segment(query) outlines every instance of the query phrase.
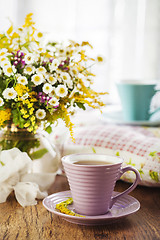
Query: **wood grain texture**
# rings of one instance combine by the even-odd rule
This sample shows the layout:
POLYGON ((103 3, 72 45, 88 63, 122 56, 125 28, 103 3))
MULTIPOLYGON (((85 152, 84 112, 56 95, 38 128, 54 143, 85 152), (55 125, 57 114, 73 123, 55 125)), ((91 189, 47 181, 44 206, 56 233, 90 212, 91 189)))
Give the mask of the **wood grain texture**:
MULTIPOLYGON (((17 202, 13 194, 10 195, 6 203, 0 204, 0 240, 38 240, 46 240, 50 239, 57 240, 100 240, 104 239, 111 240, 122 240, 120 239, 129 240, 160 240, 160 188, 151 188, 138 186, 131 194, 131 195, 141 202, 141 207, 139 211, 134 214, 124 218, 120 221, 112 224, 101 226, 84 226, 72 224, 67 222, 61 218, 51 213, 44 208, 40 200, 36 206, 22 208, 17 202)), ((66 178, 63 176, 57 176, 55 183, 50 190, 50 194, 56 192, 67 190, 69 189, 66 178)), ((130 184, 119 181, 116 186, 115 190, 121 192, 130 184)))

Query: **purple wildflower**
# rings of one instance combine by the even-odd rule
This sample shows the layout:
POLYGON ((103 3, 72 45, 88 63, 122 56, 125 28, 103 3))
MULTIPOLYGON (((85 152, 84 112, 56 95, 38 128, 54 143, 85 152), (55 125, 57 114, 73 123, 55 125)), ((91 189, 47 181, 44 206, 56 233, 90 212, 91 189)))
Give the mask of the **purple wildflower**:
POLYGON ((54 59, 55 58, 50 58, 49 61, 51 64, 52 62, 54 59))
POLYGON ((42 92, 39 92, 37 96, 37 99, 39 99, 41 103, 45 103, 45 101, 47 105, 50 103, 48 103, 51 98, 51 97, 48 96, 42 92))
POLYGON ((21 62, 22 67, 21 65, 21 68, 24 68, 25 64, 25 61, 23 59, 21 62))
POLYGON ((40 98, 38 97, 42 96, 43 93, 41 92, 39 92, 37 97, 40 98))
MULTIPOLYGON (((53 108, 58 108, 60 106, 58 105, 54 106, 53 107, 53 108)), ((56 110, 57 110, 58 109, 56 109, 56 110)))
POLYGON ((42 62, 42 66, 46 66, 46 63, 48 62, 44 61, 42 62))
POLYGON ((17 67, 20 67, 21 69, 24 68, 25 64, 25 62, 23 58, 24 58, 24 53, 19 50, 18 50, 16 54, 12 53, 13 55, 13 65, 17 67))
POLYGON ((64 71, 68 71, 69 70, 68 66, 70 62, 70 58, 68 57, 66 60, 62 61, 61 62, 58 67, 59 68, 64 71))

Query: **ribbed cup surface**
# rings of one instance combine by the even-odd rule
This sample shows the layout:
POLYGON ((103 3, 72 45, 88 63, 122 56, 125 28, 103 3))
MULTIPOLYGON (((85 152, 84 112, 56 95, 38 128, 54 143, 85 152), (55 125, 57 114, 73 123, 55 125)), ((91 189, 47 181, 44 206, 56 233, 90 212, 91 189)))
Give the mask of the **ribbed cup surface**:
POLYGON ((112 195, 121 165, 121 163, 114 164, 110 165, 100 165, 96 166, 88 165, 87 166, 70 163, 62 160, 63 165, 68 179, 73 199, 76 212, 81 214, 90 215, 98 215, 106 213, 109 209, 110 204, 112 195))

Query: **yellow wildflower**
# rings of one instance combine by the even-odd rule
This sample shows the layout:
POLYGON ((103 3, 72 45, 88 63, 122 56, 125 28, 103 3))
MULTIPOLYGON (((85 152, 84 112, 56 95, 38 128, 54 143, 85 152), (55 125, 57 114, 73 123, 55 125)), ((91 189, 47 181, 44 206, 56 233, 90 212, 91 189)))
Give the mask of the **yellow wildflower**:
POLYGON ((34 130, 33 126, 30 126, 28 129, 29 132, 32 132, 34 130))
POLYGON ((91 48, 93 49, 93 46, 87 41, 83 41, 81 45, 82 46, 86 46, 87 45, 91 48))
POLYGON ((73 125, 75 125, 71 122, 69 114, 65 106, 63 105, 65 104, 61 104, 61 109, 63 114, 62 115, 62 119, 63 119, 65 123, 67 128, 69 129, 71 137, 73 141, 74 143, 75 141, 75 140, 73 136, 73 125))
POLYGON ((28 108, 32 108, 33 107, 33 103, 30 103, 30 101, 27 105, 28 108))
POLYGON ((33 116, 30 118, 31 122, 34 122, 35 120, 35 116, 33 116))
POLYGON ((47 58, 51 58, 53 56, 47 52, 45 54, 46 59, 47 58))
POLYGON ((12 33, 13 29, 13 24, 11 24, 11 25, 7 31, 7 34, 10 35, 12 33))
POLYGON ((25 118, 25 119, 29 117, 29 114, 25 114, 24 116, 23 114, 23 118, 25 118))
POLYGON ((8 50, 10 43, 8 39, 4 34, 0 34, 0 48, 7 48, 8 50))
POLYGON ((31 109, 30 107, 29 114, 32 115, 34 111, 34 110, 33 106, 31 109))
POLYGON ((84 60, 85 62, 86 58, 85 51, 83 50, 82 49, 80 53, 81 55, 81 60, 80 61, 84 60))
POLYGON ((99 56, 97 56, 97 61, 99 62, 103 62, 103 57, 99 56))
POLYGON ((26 86, 21 84, 17 84, 14 89, 15 89, 16 93, 17 91, 18 96, 22 97, 24 94, 29 92, 28 86, 27 88, 26 86))
POLYGON ((32 17, 33 13, 29 13, 26 17, 25 20, 25 24, 23 25, 24 29, 26 27, 28 27, 32 26, 36 23, 32 21, 32 17))
POLYGON ((38 94, 34 91, 30 92, 29 94, 31 101, 32 102, 36 102, 38 100, 34 97, 38 94))
POLYGON ((15 32, 14 32, 11 37, 11 39, 14 39, 19 37, 19 34, 15 32))
POLYGON ((26 99, 22 101, 23 103, 23 105, 28 104, 29 104, 29 101, 30 100, 26 99))
POLYGON ((24 125, 25 129, 26 128, 30 126, 30 122, 26 122, 24 125))
POLYGON ((0 126, 2 126, 5 121, 10 120, 11 114, 11 110, 10 109, 6 109, 4 110, 0 110, 0 126))
POLYGON ((28 112, 23 108, 20 110, 22 114, 26 114, 28 112))
POLYGON ((57 209, 61 212, 65 214, 79 217, 85 217, 85 216, 75 213, 67 208, 67 206, 73 203, 73 199, 72 198, 68 198, 67 200, 62 202, 58 204, 56 204, 56 209, 57 209))

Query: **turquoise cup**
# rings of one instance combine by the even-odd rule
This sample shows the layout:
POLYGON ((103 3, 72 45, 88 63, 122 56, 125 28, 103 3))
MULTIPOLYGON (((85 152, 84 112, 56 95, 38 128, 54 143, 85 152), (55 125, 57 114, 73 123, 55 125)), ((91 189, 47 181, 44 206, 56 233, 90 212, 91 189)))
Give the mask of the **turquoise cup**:
POLYGON ((154 81, 134 81, 136 80, 130 81, 132 80, 128 81, 121 81, 116 83, 117 88, 120 98, 122 106, 123 116, 123 120, 128 121, 140 121, 149 120, 151 116, 150 109, 150 105, 152 98, 156 92, 155 88, 158 82, 154 81))

